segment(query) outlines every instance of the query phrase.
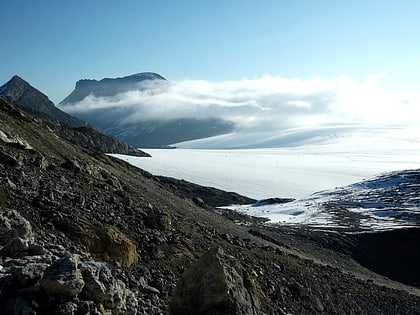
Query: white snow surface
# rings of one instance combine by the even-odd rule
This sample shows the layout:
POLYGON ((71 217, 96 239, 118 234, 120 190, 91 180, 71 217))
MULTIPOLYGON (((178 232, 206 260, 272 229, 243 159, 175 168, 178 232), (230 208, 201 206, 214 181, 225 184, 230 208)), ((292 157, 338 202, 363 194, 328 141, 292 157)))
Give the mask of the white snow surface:
MULTIPOLYGON (((156 175, 168 176, 229 191, 233 191, 258 200, 275 197, 286 198, 290 197, 298 200, 287 204, 256 207, 252 205, 232 206, 228 208, 252 215, 266 217, 275 222, 286 224, 306 224, 322 227, 342 227, 345 220, 348 227, 354 225, 355 230, 367 228, 393 228, 397 225, 404 226, 404 220, 396 220, 406 211, 412 213, 418 211, 420 204, 415 203, 403 209, 391 204, 385 207, 373 199, 370 205, 356 200, 358 195, 368 196, 370 192, 361 184, 353 184, 382 173, 387 172, 420 168, 420 127, 413 126, 405 127, 395 126, 391 128, 342 129, 334 128, 320 130, 317 134, 314 130, 305 129, 283 131, 282 135, 272 136, 270 141, 270 148, 235 149, 209 149, 213 147, 223 147, 223 141, 216 141, 218 137, 185 143, 176 149, 154 149, 145 151, 151 154, 152 158, 143 158, 120 155, 114 155, 156 175), (341 205, 346 198, 351 198, 354 202, 345 205, 348 218, 337 216, 336 205, 327 203, 332 199, 341 205), (205 142, 208 149, 184 149, 195 144, 201 148, 205 142), (325 207, 319 205, 331 205, 325 207)), ((400 193, 407 199, 416 199, 410 195, 407 189, 400 193)), ((240 147, 244 147, 246 137, 242 134, 241 141, 235 142, 240 147)), ((253 137, 253 145, 258 147, 256 139, 261 135, 253 137)), ((382 186, 393 182, 389 180, 382 180, 382 186)), ((379 197, 385 191, 379 190, 375 192, 379 197)), ((260 141, 263 147, 269 141, 260 141)), ((409 221, 408 226, 413 226, 409 221)))
MULTIPOLYGON (((339 136, 319 137, 318 141, 314 143, 314 137, 300 140, 300 145, 286 146, 275 148, 241 149, 149 149, 145 151, 151 154, 153 158, 139 158, 120 155, 116 156, 156 175, 168 176, 193 182, 201 185, 214 187, 228 191, 233 191, 257 199, 263 199, 273 197, 284 197, 301 198, 318 191, 351 184, 384 172, 398 170, 420 168, 420 128, 396 129, 389 130, 375 130, 343 134, 339 136)), ((290 137, 281 141, 285 143, 290 143, 290 139, 296 137, 296 133, 290 133, 290 137)))
POLYGON ((387 173, 355 184, 330 190, 319 192, 302 199, 282 204, 267 204, 233 205, 226 208, 244 213, 253 216, 269 218, 271 222, 291 225, 302 224, 319 228, 331 228, 340 229, 352 232, 373 231, 420 226, 420 170, 408 170, 387 173))

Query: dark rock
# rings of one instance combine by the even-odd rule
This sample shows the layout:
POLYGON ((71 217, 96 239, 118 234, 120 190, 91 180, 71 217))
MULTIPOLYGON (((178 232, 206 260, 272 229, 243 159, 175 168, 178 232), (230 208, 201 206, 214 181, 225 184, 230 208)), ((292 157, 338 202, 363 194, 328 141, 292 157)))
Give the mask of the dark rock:
POLYGON ((324 307, 321 301, 317 296, 312 295, 310 296, 309 297, 309 301, 310 303, 317 311, 322 312, 324 311, 324 307))
POLYGON ((255 281, 251 279, 241 267, 237 265, 235 266, 224 258, 224 252, 219 248, 214 248, 206 253, 182 275, 170 306, 172 314, 177 315, 186 314, 211 315, 234 315, 255 315, 259 314, 260 308, 258 293, 255 281))
POLYGON ((78 173, 81 171, 81 168, 78 162, 74 160, 66 160, 61 166, 65 169, 77 174, 78 173))
POLYGON ((18 237, 11 240, 5 246, 0 249, 0 255, 14 258, 18 258, 22 252, 28 251, 29 247, 29 243, 28 241, 18 237))
POLYGON ((151 212, 146 218, 146 226, 153 229, 166 230, 170 230, 171 228, 171 221, 170 217, 166 214, 158 212, 151 212))
POLYGON ((99 303, 103 305, 105 309, 111 310, 113 314, 124 314, 128 311, 127 306, 128 302, 135 305, 138 303, 132 292, 125 287, 124 283, 114 278, 110 270, 106 266, 105 264, 96 262, 83 262, 81 266, 82 275, 85 282, 85 286, 81 295, 93 301, 97 304, 99 303))
POLYGON ((253 203, 252 206, 255 207, 263 206, 267 205, 278 204, 282 204, 291 202, 295 200, 294 198, 281 198, 273 197, 275 198, 270 198, 259 200, 253 203))
POLYGON ((11 210, 2 208, 0 208, 0 245, 5 245, 13 239, 15 238, 32 239, 32 228, 30 223, 15 210, 11 210))
POLYGON ((0 164, 19 169, 22 165, 21 161, 20 161, 16 159, 10 155, 1 151, 0 152, 0 164))
POLYGON ((82 274, 78 267, 79 261, 79 257, 76 255, 70 255, 62 258, 55 262, 50 266, 47 269, 43 277, 39 282, 40 285, 47 294, 55 295, 74 296, 78 295, 82 290, 85 284, 83 280, 82 274))

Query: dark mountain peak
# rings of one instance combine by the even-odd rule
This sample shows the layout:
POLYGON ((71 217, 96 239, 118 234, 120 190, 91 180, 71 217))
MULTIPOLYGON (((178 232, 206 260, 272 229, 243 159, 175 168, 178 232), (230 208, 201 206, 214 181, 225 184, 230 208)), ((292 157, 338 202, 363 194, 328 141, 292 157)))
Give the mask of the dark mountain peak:
POLYGON ((30 86, 30 84, 22 78, 20 77, 21 76, 15 75, 8 81, 8 84, 25 84, 30 86))
POLYGON ((38 117, 41 116, 47 116, 67 125, 71 127, 77 127, 85 125, 86 123, 58 109, 50 99, 43 93, 31 85, 26 81, 17 75, 15 75, 6 83, 0 87, 0 94, 6 97, 10 101, 15 103, 22 107, 26 111, 38 117))
POLYGON ((60 105, 64 105, 74 103, 81 101, 86 97, 90 95, 101 97, 113 96, 117 94, 133 90, 136 90, 144 88, 143 84, 147 81, 153 81, 158 80, 167 82, 167 80, 159 74, 151 72, 143 72, 127 76, 114 78, 104 78, 100 80, 90 79, 82 79, 76 82, 75 90, 61 102, 60 105))
MULTIPOLYGON (((32 97, 36 97, 41 104, 45 104, 50 103, 54 105, 47 96, 32 86, 26 81, 18 75, 14 75, 10 80, 0 87, 0 94, 5 96, 12 101, 17 102, 22 99, 26 99, 29 95, 32 97)), ((21 104, 24 105, 26 104, 21 104)))

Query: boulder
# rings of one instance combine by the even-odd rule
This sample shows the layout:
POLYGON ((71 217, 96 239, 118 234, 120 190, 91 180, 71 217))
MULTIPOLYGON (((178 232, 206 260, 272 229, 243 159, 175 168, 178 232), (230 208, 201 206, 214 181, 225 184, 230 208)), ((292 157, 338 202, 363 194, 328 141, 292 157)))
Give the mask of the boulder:
MULTIPOLYGON (((116 262, 128 267, 138 262, 138 256, 136 246, 127 236, 116 228, 111 226, 108 226, 98 233, 100 237, 99 239, 100 243, 98 244, 97 248, 103 248, 103 257, 106 259, 104 260, 116 262)), ((92 251, 100 254, 100 252, 96 250, 92 251)))
POLYGON ((146 226, 153 229, 164 230, 170 230, 171 228, 171 221, 170 217, 166 214, 162 212, 151 212, 146 218, 146 226))
POLYGON ((64 233, 73 241, 84 246, 93 254, 105 261, 114 263, 118 263, 124 266, 130 266, 138 262, 138 258, 137 250, 136 246, 125 234, 115 227, 103 224, 95 224, 87 220, 80 220, 76 221, 68 218, 62 218, 56 217, 53 221, 54 227, 58 230, 64 233))
POLYGON ((68 159, 63 163, 61 165, 62 167, 67 170, 76 174, 80 172, 81 170, 81 168, 78 162, 74 160, 70 160, 68 159))
POLYGON ((254 315, 259 314, 260 308, 258 288, 256 281, 249 276, 243 268, 228 259, 221 248, 214 248, 202 256, 200 260, 195 263, 188 269, 183 274, 177 286, 173 299, 170 304, 171 314, 176 315, 186 314, 209 315, 254 315))
MULTIPOLYGON (((91 261, 89 262, 85 262, 81 264, 81 269, 85 285, 81 295, 87 299, 92 300, 97 304, 102 304, 104 308, 112 311, 112 314, 126 314, 128 303, 132 306, 138 304, 138 302, 131 291, 127 289, 123 282, 114 278, 108 267, 103 263, 91 261)), ((137 307, 129 307, 133 310, 137 309, 137 307)))
POLYGON ((5 245, 15 238, 19 237, 23 239, 31 239, 33 235, 31 226, 28 220, 23 217, 15 210, 0 208, 0 245, 5 245))
POLYGON ((0 164, 1 164, 14 168, 20 169, 22 166, 22 162, 10 155, 4 152, 0 151, 0 164))
POLYGON ((70 254, 56 261, 46 269, 45 273, 39 283, 46 293, 50 295, 63 295, 72 297, 78 295, 82 290, 85 284, 80 269, 78 269, 79 259, 78 255, 70 254))
POLYGON ((27 252, 29 248, 29 241, 18 237, 14 238, 8 242, 5 246, 0 249, 0 256, 5 256, 13 258, 18 258, 22 252, 27 252))

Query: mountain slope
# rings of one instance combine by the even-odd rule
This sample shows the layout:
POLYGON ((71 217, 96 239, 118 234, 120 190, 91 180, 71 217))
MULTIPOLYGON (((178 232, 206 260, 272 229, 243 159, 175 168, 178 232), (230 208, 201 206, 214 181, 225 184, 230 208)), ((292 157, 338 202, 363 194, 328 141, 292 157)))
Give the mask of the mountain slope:
POLYGON ((93 125, 107 133, 112 135, 136 147, 165 147, 173 143, 209 137, 227 133, 232 131, 234 127, 233 123, 219 118, 205 117, 199 119, 186 117, 167 119, 163 110, 162 117, 148 118, 143 118, 141 113, 148 112, 148 107, 153 105, 145 103, 132 104, 131 99, 129 105, 125 103, 124 93, 135 92, 143 92, 152 95, 162 93, 170 86, 169 82, 161 76, 155 73, 146 72, 120 78, 107 78, 100 80, 79 80, 76 84, 74 91, 59 104, 62 109, 93 125), (129 119, 134 115, 139 118, 133 122, 129 119), (92 100, 97 105, 91 106, 92 100))
POLYGON ((85 121, 76 118, 60 110, 51 102, 47 96, 32 86, 20 77, 15 75, 6 83, 0 87, 0 95, 4 96, 10 101, 16 104, 29 114, 45 122, 54 130, 63 137, 80 145, 103 152, 110 153, 116 153, 127 154, 137 156, 149 156, 149 155, 113 137, 106 135, 99 131, 89 127, 85 121))
POLYGON ((24 110, 34 114, 43 114, 59 121, 71 127, 78 127, 86 125, 85 122, 62 111, 56 107, 52 101, 44 94, 30 85, 30 84, 15 74, 7 83, 0 87, 0 94, 6 97, 7 99, 20 105, 24 110))
POLYGON ((0 232, 0 313, 5 315, 35 312, 39 314, 166 314, 182 314, 181 308, 187 308, 190 314, 272 314, 416 314, 420 309, 420 290, 405 286, 373 273, 357 264, 347 255, 323 248, 299 236, 299 231, 274 232, 263 226, 240 226, 220 215, 218 211, 208 206, 199 207, 189 199, 174 194, 164 186, 177 183, 163 183, 151 175, 120 160, 83 148, 62 138, 44 124, 34 119, 0 97, 0 232), (188 291, 188 286, 198 291, 188 291))

